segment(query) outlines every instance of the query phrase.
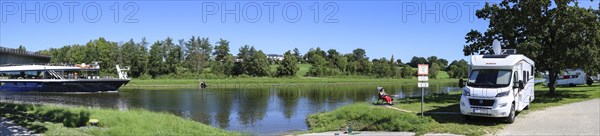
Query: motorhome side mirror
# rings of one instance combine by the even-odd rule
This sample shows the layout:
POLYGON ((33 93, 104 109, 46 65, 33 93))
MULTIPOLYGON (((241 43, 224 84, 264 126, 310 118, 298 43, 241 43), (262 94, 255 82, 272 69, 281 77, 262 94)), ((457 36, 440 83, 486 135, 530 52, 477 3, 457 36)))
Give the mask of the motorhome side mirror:
POLYGON ((459 86, 461 88, 463 88, 465 86, 464 83, 463 79, 459 79, 458 87, 459 86))
POLYGON ((519 84, 518 82, 519 86, 519 89, 524 89, 524 84, 522 80, 519 80, 519 84))

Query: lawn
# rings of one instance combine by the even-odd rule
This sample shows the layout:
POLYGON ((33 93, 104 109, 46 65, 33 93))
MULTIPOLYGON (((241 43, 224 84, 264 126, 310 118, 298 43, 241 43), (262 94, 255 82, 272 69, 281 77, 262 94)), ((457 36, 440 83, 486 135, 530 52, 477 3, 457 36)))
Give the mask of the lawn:
MULTIPOLYGON (((309 132, 317 132, 337 130, 341 127, 350 123, 359 124, 353 127, 355 130, 370 131, 405 131, 416 132, 417 134, 434 133, 447 133, 467 135, 480 135, 493 134, 506 125, 500 118, 475 118, 469 121, 464 121, 462 115, 434 114, 426 114, 429 112, 460 112, 459 101, 461 92, 448 94, 439 94, 426 97, 424 106, 425 118, 417 119, 413 117, 420 115, 420 97, 397 100, 398 104, 394 105, 394 107, 411 111, 412 113, 401 112, 364 103, 359 103, 348 105, 332 111, 310 115, 307 120, 310 127, 309 132), (394 112, 399 115, 389 115, 389 112, 394 112), (373 116, 369 114, 382 115, 380 116, 373 116), (401 118, 401 120, 396 119, 401 118)), ((536 110, 541 110, 550 107, 593 99, 600 98, 600 84, 597 83, 592 86, 583 85, 575 87, 559 87, 555 94, 548 94, 548 87, 536 86, 535 91, 536 97, 529 109, 522 112, 520 116, 536 110)))
POLYGON ((45 105, 15 104, 8 103, 0 103, 1 116, 5 117, 14 121, 18 124, 36 132, 46 135, 76 135, 80 136, 91 135, 229 135, 244 135, 241 133, 228 131, 210 126, 191 120, 178 117, 172 114, 152 112, 145 110, 137 109, 121 111, 112 109, 86 108, 82 107, 72 107, 45 105), (91 126, 87 121, 91 119, 99 119, 98 126, 91 126))

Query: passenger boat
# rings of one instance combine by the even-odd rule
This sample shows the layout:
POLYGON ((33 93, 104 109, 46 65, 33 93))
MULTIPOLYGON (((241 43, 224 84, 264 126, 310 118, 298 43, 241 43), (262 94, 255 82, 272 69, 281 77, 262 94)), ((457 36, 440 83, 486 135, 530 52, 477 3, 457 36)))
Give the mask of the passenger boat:
POLYGON ((117 64, 116 66, 119 77, 101 76, 99 74, 100 67, 97 63, 89 65, 84 64, 72 65, 52 65, 48 64, 42 65, 8 65, 0 66, 0 91, 17 92, 89 92, 112 91, 116 91, 123 85, 127 84, 130 80, 127 76, 126 71, 130 68, 122 69, 117 64))

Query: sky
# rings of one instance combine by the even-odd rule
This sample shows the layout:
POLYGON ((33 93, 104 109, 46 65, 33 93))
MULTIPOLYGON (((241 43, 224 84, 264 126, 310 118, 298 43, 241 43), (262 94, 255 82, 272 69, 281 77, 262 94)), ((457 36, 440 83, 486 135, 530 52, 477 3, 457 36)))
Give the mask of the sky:
MULTIPOLYGON (((475 17, 475 10, 483 8, 486 1, 471 0, 462 1, 440 0, 401 0, 397 1, 385 0, 310 1, 306 0, 294 1, 203 1, 181 0, 172 1, 154 0, 130 1, 10 1, 0 0, 0 46, 14 48, 23 45, 30 51, 35 51, 75 44, 84 44, 91 40, 103 37, 110 41, 123 42, 132 39, 138 43, 145 36, 150 43, 170 37, 174 39, 188 39, 192 36, 208 37, 213 44, 222 38, 230 41, 231 54, 237 54, 239 48, 244 45, 254 46, 268 54, 282 54, 286 51, 297 48, 304 54, 311 48, 334 49, 342 53, 348 53, 357 48, 364 48, 371 59, 385 57, 389 59, 392 55, 406 63, 414 56, 435 56, 449 60, 467 59, 462 52, 465 41, 464 37, 471 29, 485 31, 489 22, 475 17)), ((598 2, 581 1, 581 6, 598 8, 598 2)), ((499 1, 487 1, 493 3, 499 1)))

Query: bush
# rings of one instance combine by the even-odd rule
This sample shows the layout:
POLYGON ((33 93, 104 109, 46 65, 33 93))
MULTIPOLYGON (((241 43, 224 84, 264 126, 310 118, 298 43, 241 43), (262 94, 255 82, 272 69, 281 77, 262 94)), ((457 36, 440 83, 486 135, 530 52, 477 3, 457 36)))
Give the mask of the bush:
POLYGON ((401 70, 402 78, 408 79, 412 78, 415 73, 409 65, 404 65, 404 66, 401 70))

